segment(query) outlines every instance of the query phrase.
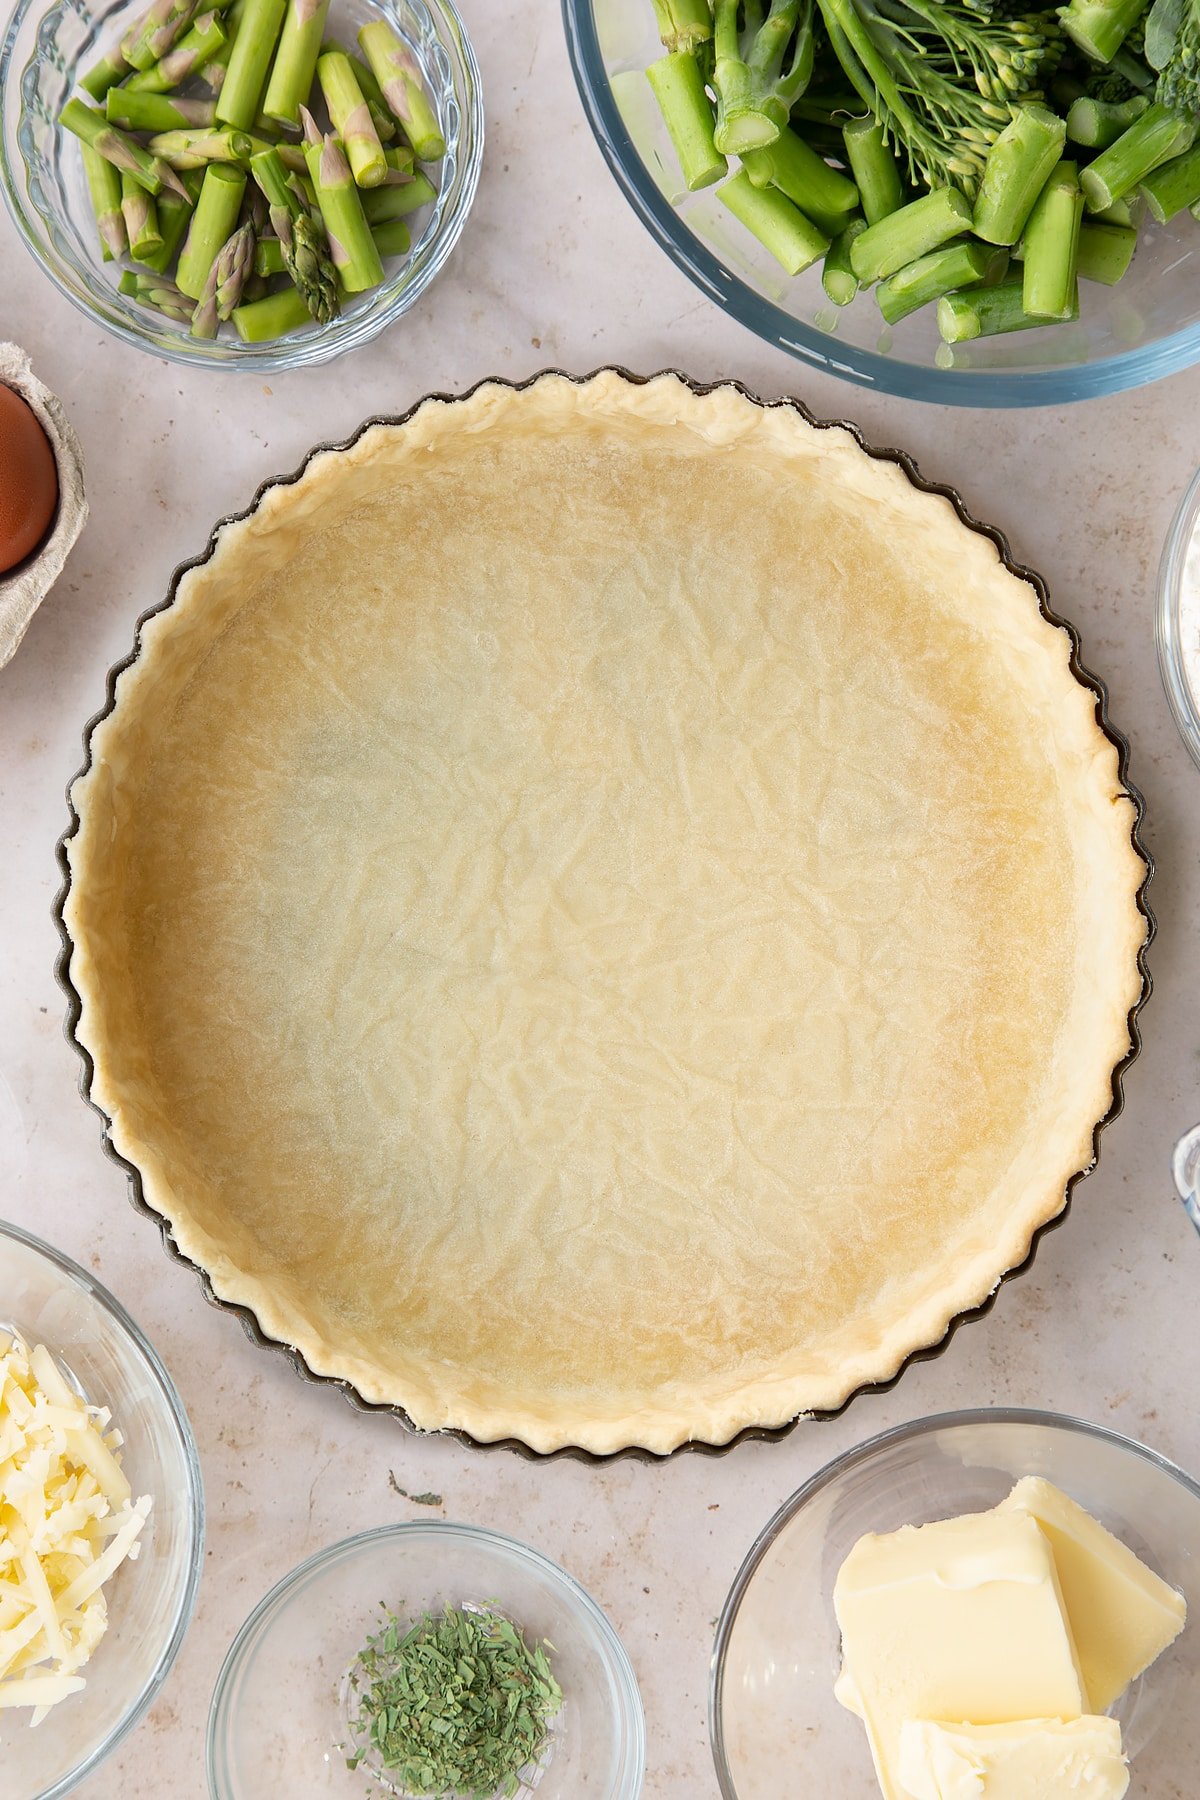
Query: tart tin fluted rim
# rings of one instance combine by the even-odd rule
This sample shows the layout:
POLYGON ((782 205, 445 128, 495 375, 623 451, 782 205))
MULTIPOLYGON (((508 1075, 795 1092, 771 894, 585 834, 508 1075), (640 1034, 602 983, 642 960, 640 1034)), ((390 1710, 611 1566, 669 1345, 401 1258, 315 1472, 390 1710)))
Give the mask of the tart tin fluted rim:
MULTIPOLYGON (((1067 1180, 1063 1208, 1034 1231, 1024 1261, 1004 1273, 983 1302, 953 1317, 939 1341, 910 1352, 889 1378, 858 1387, 835 1409, 804 1413, 779 1426, 749 1425, 723 1445, 693 1439, 667 1454, 690 1450, 720 1455, 746 1440, 779 1441, 803 1419, 836 1419, 860 1394, 890 1392, 912 1363, 931 1360, 943 1353, 960 1326, 988 1314, 1002 1286, 1031 1268, 1043 1236, 1066 1220, 1077 1184, 1097 1164, 1101 1132, 1124 1108, 1123 1076, 1142 1046, 1137 1018, 1152 989, 1146 956, 1157 926, 1145 896, 1155 865, 1140 836, 1146 811, 1142 795, 1128 778, 1129 743, 1109 721, 1107 687, 1082 663, 1078 630, 1051 607, 1045 581, 1034 571, 1014 561, 1005 534, 971 515, 957 489, 925 478, 911 457, 899 450, 871 445, 857 426, 846 420, 818 419, 804 403, 790 396, 767 402, 735 379, 701 383, 676 370, 665 370, 699 397, 730 388, 757 407, 791 409, 813 429, 846 431, 868 457, 898 466, 916 490, 948 500, 962 526, 992 542, 1005 569, 1032 588, 1042 617, 1069 637, 1071 674, 1094 696, 1096 724, 1117 751, 1119 780, 1135 811, 1130 841, 1145 870, 1135 899, 1146 928, 1137 959, 1141 985, 1127 1018, 1130 1048, 1112 1070, 1110 1107, 1092 1130, 1092 1159, 1067 1180)), ((117 680, 140 657, 144 625, 173 604, 183 575, 209 561, 223 528, 251 517, 269 491, 296 483, 319 454, 347 451, 371 428, 404 426, 427 402, 455 403, 490 385, 520 393, 546 376, 557 376, 580 386, 606 372, 639 387, 654 379, 609 364, 581 376, 549 368, 518 382, 487 376, 460 395, 439 391, 424 395, 399 415, 371 415, 344 442, 315 444, 292 473, 264 480, 245 509, 217 520, 201 553, 175 567, 164 599, 139 616, 132 652, 108 671, 105 704, 84 728, 84 763, 67 789, 69 823, 56 848, 63 883, 52 908, 62 944, 54 972, 69 1001, 64 1032, 81 1060, 80 1092, 102 1119, 104 1152, 127 1173, 131 1204, 158 1227, 167 1255, 195 1272, 208 1303, 237 1317, 252 1343, 284 1354, 302 1380, 337 1388, 358 1411, 387 1414, 411 1431, 418 1429, 400 1405, 367 1401, 347 1379, 316 1373, 298 1350, 265 1333, 251 1308, 216 1295, 207 1271, 178 1250, 169 1220, 147 1203, 140 1172, 110 1141, 110 1119, 92 1097, 93 1059, 76 1032, 83 1007, 69 973, 74 945, 63 916, 71 882, 68 846, 81 824, 71 798, 74 783, 91 769, 93 732, 115 707, 117 680)), ((597 1464, 627 1456, 653 1464, 664 1456, 635 1445, 603 1455, 572 1445, 541 1453, 514 1436, 484 1441, 457 1427, 439 1434, 474 1448, 507 1449, 535 1461, 562 1456, 597 1464)))

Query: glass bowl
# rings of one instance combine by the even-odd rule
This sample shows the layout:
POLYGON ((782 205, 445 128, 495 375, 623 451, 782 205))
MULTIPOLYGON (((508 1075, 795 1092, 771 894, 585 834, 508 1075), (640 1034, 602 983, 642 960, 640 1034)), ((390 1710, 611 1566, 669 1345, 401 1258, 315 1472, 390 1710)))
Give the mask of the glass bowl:
POLYGON ((1186 213, 1170 227, 1145 226, 1132 269, 1114 289, 1083 283, 1081 321, 979 340, 956 348, 952 369, 936 366, 940 344, 933 309, 926 308, 891 328, 886 327, 870 294, 839 310, 823 295, 819 265, 793 280, 717 200, 715 187, 691 195, 684 190, 673 150, 643 71, 662 53, 650 0, 561 0, 569 52, 584 107, 602 152, 628 201, 662 249, 717 304, 764 340, 833 375, 913 399, 981 407, 1055 404, 1119 391, 1169 374, 1200 359, 1200 226, 1186 213))
POLYGON ((347 300, 338 319, 323 327, 312 326, 269 343, 245 345, 223 333, 213 341, 191 338, 187 328, 117 293, 121 265, 103 262, 77 142, 54 123, 82 73, 119 37, 124 23, 144 8, 135 0, 19 0, 0 48, 0 172, 6 201, 26 245, 61 291, 88 316, 128 343, 179 363, 270 372, 322 363, 373 338, 414 305, 444 265, 461 234, 478 185, 485 132, 478 64, 452 0, 337 0, 330 27, 350 39, 361 24, 380 17, 389 20, 410 44, 434 98, 448 148, 436 171, 437 199, 410 219, 414 244, 406 257, 389 261, 382 286, 347 300))
POLYGON ((995 1408, 933 1416, 882 1434, 835 1460, 788 1500, 762 1532, 738 1574, 719 1621, 711 1673, 710 1724, 720 1790, 726 1800, 791 1800, 800 1792, 863 1796, 877 1791, 863 1727, 833 1696, 841 1648, 831 1595, 840 1564, 860 1535, 993 1507, 1023 1475, 1038 1475, 1061 1487, 1185 1595, 1191 1617, 1180 1637, 1111 1708, 1119 1720, 1136 1793, 1162 1796, 1192 1791, 1200 1754, 1200 1485, 1156 1453, 1104 1428, 1045 1412, 995 1408))
POLYGON ((0 1324, 18 1330, 31 1344, 44 1343, 91 1402, 108 1406, 125 1439, 123 1465, 135 1494, 154 1498, 136 1560, 126 1560, 105 1587, 110 1624, 84 1671, 86 1687, 60 1703, 42 1724, 31 1730, 24 1712, 0 1712, 0 1785, 6 1800, 56 1800, 91 1772, 141 1719, 167 1676, 194 1611, 203 1555, 204 1503, 200 1466, 189 1422, 174 1386, 150 1344, 114 1297, 79 1266, 14 1226, 0 1223, 0 1324))
MULTIPOLYGON (((349 1730, 345 1702, 346 1676, 361 1645, 380 1626, 380 1601, 404 1620, 450 1605, 494 1603, 523 1630, 530 1644, 547 1638, 556 1649, 550 1663, 565 1700, 551 1727, 550 1749, 536 1771, 537 1800, 563 1800, 584 1790, 596 1800, 635 1800, 642 1790, 646 1733, 636 1677, 616 1634, 600 1608, 572 1578, 537 1552, 511 1539, 465 1524, 419 1522, 363 1532, 309 1558, 277 1584, 250 1615, 227 1655, 216 1686, 208 1725, 207 1766, 212 1800, 261 1800, 266 1793, 363 1797, 366 1762, 352 1778, 346 1767, 349 1730)), ((367 1791, 404 1792, 378 1774, 367 1791)))
POLYGON ((1161 676, 1176 723, 1193 758, 1200 766, 1200 472, 1196 473, 1181 501, 1167 536, 1159 572, 1156 620, 1156 638, 1161 676))

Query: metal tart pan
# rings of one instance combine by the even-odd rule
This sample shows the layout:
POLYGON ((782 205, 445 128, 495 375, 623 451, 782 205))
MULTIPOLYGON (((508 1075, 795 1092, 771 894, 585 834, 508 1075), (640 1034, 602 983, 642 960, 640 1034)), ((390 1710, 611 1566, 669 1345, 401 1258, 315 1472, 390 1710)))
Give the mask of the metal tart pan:
MULTIPOLYGON (((925 478, 912 458, 900 450, 872 445, 853 421, 817 418, 803 402, 790 396, 767 402, 735 379, 702 384, 676 369, 655 372, 674 376, 699 397, 730 387, 758 407, 790 409, 817 430, 837 429, 849 433, 867 456, 899 466, 915 489, 948 500, 962 526, 990 540, 1007 570, 1034 590, 1042 617, 1069 637, 1071 673, 1094 696, 1096 723, 1118 752, 1118 777, 1136 812, 1130 840, 1146 871, 1136 897, 1146 930, 1137 956, 1142 987, 1127 1017, 1131 1048, 1112 1071, 1110 1107, 1093 1128, 1091 1161, 1068 1180, 1063 1208, 1034 1232, 1025 1260, 1004 1274, 982 1303, 955 1316, 938 1342, 912 1351, 889 1379, 860 1386, 836 1409, 803 1413, 779 1427, 747 1426, 723 1445, 693 1440, 668 1453, 724 1454, 747 1440, 781 1441, 803 1420, 837 1419, 859 1395, 890 1392, 911 1365, 943 1355, 959 1328, 990 1313, 1001 1288, 1030 1269, 1043 1238, 1066 1221, 1078 1183, 1097 1165, 1102 1132, 1124 1109, 1123 1076, 1141 1049, 1139 1017, 1153 987, 1146 954, 1158 928, 1145 896, 1155 867, 1142 838, 1146 802, 1128 777, 1129 742, 1108 718, 1108 689, 1082 662, 1077 629, 1052 608, 1043 577, 1014 560, 1006 537, 997 527, 976 520, 955 488, 925 478)), ((67 848, 80 824, 70 797, 74 782, 91 768, 92 733, 115 707, 117 680, 140 656, 143 625, 173 604, 183 575, 209 560, 222 527, 249 518, 269 490, 297 482, 317 454, 347 450, 372 426, 403 426, 428 400, 455 403, 488 384, 522 392, 548 374, 582 385, 601 373, 612 373, 639 387, 656 377, 635 374, 617 365, 605 365, 582 376, 547 368, 519 382, 486 376, 460 396, 439 391, 424 395, 399 415, 371 415, 346 441, 315 444, 293 472, 263 481, 246 509, 216 521, 201 554, 176 566, 163 600, 139 616, 132 652, 108 672, 104 705, 84 728, 84 762, 67 791, 69 822, 56 848, 63 883, 52 908, 62 944, 54 972, 67 998, 65 1034, 81 1060, 80 1093, 101 1119, 104 1152, 126 1172, 132 1206, 157 1227, 167 1255, 195 1273, 207 1302, 238 1319, 253 1344, 282 1354, 304 1381, 337 1389, 357 1411, 387 1415, 412 1432, 420 1431, 401 1406, 367 1401, 349 1381, 315 1372, 297 1349, 265 1334, 251 1308, 218 1297, 205 1270, 178 1251, 169 1221, 147 1203, 140 1171, 112 1146, 109 1119, 92 1097, 93 1061, 77 1034, 82 1004, 69 974, 73 944, 63 916, 71 880, 67 848)), ((623 1457, 656 1464, 665 1457, 636 1445, 603 1456, 573 1445, 541 1453, 515 1437, 483 1441, 452 1427, 441 1434, 473 1448, 509 1450, 533 1462, 565 1457, 596 1465, 623 1457)))

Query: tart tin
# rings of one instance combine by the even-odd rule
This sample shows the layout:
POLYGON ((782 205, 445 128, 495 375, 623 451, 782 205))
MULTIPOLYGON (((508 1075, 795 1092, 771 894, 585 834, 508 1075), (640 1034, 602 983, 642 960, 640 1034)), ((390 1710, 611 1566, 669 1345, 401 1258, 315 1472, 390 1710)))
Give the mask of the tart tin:
MULTIPOLYGON (((1153 987, 1146 958, 1157 926, 1145 896, 1155 865, 1141 838, 1145 809, 1144 797, 1128 778, 1129 743, 1109 721, 1107 688, 1081 661, 1079 633, 1051 607, 1045 582, 1037 573, 1014 561, 1005 535, 997 528, 974 519, 957 490, 922 476, 914 460, 901 451, 871 445, 852 421, 818 419, 802 401, 789 397, 767 402, 736 380, 701 383, 676 370, 666 370, 699 397, 730 387, 756 406, 790 408, 815 429, 847 431, 867 456, 897 465, 918 491, 947 499, 962 525, 990 540, 1008 571, 1034 589, 1043 618, 1066 633, 1070 644, 1070 668, 1077 681, 1094 695, 1096 722, 1117 751, 1119 779, 1136 812, 1130 840, 1146 871, 1136 898, 1146 931, 1137 957, 1142 989, 1127 1018, 1131 1049, 1112 1071, 1110 1108, 1093 1129, 1091 1161, 1068 1180, 1063 1208, 1034 1233, 1026 1259, 1003 1275, 983 1303, 953 1318, 939 1342, 910 1353, 889 1379, 859 1387, 837 1408, 803 1414, 781 1426, 748 1426, 722 1445, 690 1440, 669 1455, 688 1450, 720 1455, 746 1440, 780 1441, 802 1419, 836 1419, 859 1394, 890 1392, 911 1363, 930 1360, 944 1352, 960 1325, 990 1312, 1000 1286, 1029 1269, 1043 1236, 1066 1220, 1077 1183, 1097 1165, 1101 1132, 1124 1108, 1123 1074, 1142 1048, 1137 1018, 1153 987)), ((196 1273, 207 1301, 238 1318, 248 1337, 258 1346, 283 1352, 302 1379, 338 1388, 356 1410, 389 1415, 411 1431, 418 1429, 401 1406, 367 1401, 347 1380, 314 1372, 297 1350, 264 1333, 251 1309, 215 1295, 207 1272, 179 1252, 168 1221, 147 1203, 139 1170, 115 1149, 109 1135, 110 1120, 92 1098, 93 1061, 77 1034, 82 1004, 69 975, 73 944, 63 916, 71 879, 67 848, 80 823, 71 800, 71 787, 91 766, 92 732, 114 710, 117 680, 140 656, 142 626, 173 604, 182 576, 210 559, 222 528, 251 516, 269 490, 297 482, 314 456, 348 449, 371 427, 404 425, 429 401, 451 404, 489 385, 523 391, 550 374, 581 385, 607 372, 640 387, 656 377, 635 374, 617 365, 605 365, 583 376, 546 368, 518 383, 486 376, 461 396, 439 391, 425 395, 399 415, 371 415, 345 442, 316 444, 293 473, 262 482, 246 509, 216 521, 203 552, 175 568, 165 598, 140 616, 132 653, 108 672, 105 703, 84 729, 85 761, 66 792, 70 821, 56 849, 63 882, 52 909, 62 943, 55 974, 68 999, 65 1033, 81 1060, 80 1092, 103 1120, 103 1149, 128 1175, 131 1204, 158 1227, 166 1253, 196 1273)), ((635 1445, 604 1456, 573 1446, 540 1453, 515 1437, 481 1441, 462 1429, 449 1428, 442 1434, 470 1447, 509 1450, 535 1461, 562 1456, 597 1464, 622 1456, 656 1464, 663 1456, 635 1445)))

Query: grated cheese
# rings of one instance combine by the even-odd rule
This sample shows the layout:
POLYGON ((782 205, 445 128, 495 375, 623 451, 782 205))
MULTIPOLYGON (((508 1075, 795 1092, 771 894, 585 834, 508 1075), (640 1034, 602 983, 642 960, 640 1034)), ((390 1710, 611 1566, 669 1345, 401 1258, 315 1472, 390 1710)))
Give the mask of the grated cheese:
POLYGON ((80 1670, 94 1652, 108 1624, 103 1585, 125 1559, 138 1556, 138 1539, 152 1504, 148 1495, 135 1500, 120 1463, 121 1438, 107 1409, 89 1404, 73 1390, 45 1346, 28 1347, 19 1335, 0 1329, 0 1710, 29 1706, 35 1726, 53 1706, 85 1686, 80 1670))

